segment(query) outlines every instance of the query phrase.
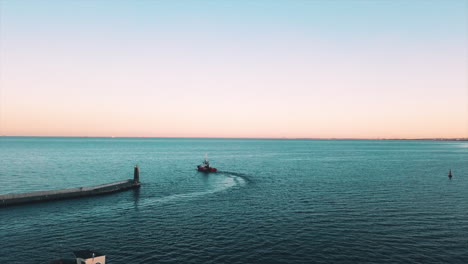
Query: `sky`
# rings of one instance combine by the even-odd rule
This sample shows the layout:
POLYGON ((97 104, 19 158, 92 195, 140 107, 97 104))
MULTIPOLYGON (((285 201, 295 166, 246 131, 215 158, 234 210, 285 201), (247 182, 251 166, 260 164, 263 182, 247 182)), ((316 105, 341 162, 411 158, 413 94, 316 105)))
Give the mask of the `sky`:
POLYGON ((163 1, 20 0, 0 0, 0 135, 15 136, 190 137, 283 138, 443 138, 468 137, 468 0, 335 0, 163 1))

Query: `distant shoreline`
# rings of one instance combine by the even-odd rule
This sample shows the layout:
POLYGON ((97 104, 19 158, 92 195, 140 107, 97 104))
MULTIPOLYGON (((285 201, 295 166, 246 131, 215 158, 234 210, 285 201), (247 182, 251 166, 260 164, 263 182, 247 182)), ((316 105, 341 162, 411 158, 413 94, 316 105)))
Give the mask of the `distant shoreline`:
POLYGON ((273 138, 239 137, 137 137, 131 137, 121 136, 123 137, 115 136, 15 136, 1 135, 0 137, 8 137, 12 138, 16 137, 29 138, 113 138, 117 139, 121 138, 138 139, 265 139, 288 140, 375 140, 373 141, 382 140, 410 140, 433 141, 468 141, 468 138, 289 138, 285 137, 277 138, 273 138))

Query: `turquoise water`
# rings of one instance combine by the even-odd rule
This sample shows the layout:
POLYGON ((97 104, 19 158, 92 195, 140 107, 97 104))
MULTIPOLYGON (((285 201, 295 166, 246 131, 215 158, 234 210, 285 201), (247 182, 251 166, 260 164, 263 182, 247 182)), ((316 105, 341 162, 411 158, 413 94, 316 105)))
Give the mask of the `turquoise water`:
POLYGON ((0 137, 0 194, 85 186, 132 178, 134 164, 140 165, 142 186, 139 190, 97 197, 0 208, 0 263, 45 263, 54 258, 71 256, 73 250, 92 248, 107 254, 108 264, 139 263, 468 263, 468 142, 430 141, 312 140, 109 138, 64 138, 0 137), (209 153, 211 163, 221 171, 216 174, 206 174, 195 171, 196 165, 202 161, 205 153, 209 153), (449 181, 447 174, 450 167, 455 176, 449 181))

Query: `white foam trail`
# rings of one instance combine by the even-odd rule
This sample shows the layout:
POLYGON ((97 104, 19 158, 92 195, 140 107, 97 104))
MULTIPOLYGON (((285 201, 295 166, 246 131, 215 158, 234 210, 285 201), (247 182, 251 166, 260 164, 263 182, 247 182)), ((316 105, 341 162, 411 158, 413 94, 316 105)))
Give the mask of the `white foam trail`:
MULTIPOLYGON (((192 192, 180 194, 176 194, 163 197, 157 197, 141 198, 136 201, 120 202, 113 205, 115 206, 103 205, 96 205, 91 209, 98 211, 100 215, 109 214, 114 214, 117 210, 121 215, 125 215, 128 210, 136 209, 139 210, 147 207, 176 201, 181 200, 188 200, 203 196, 220 192, 225 191, 236 186, 246 186, 247 181, 240 176, 235 175, 227 173, 218 173, 210 176, 219 178, 213 178, 216 180, 212 186, 214 187, 208 190, 196 192, 192 192)), ((144 188, 144 185, 141 187, 144 188)))
POLYGON ((156 204, 166 203, 174 201, 181 200, 196 198, 202 196, 224 191, 238 185, 241 186, 245 186, 246 182, 243 178, 238 176, 221 173, 218 173, 211 176, 215 177, 224 176, 224 179, 221 181, 216 181, 214 188, 209 190, 203 191, 186 193, 180 194, 176 194, 163 197, 153 198, 145 198, 137 202, 139 208, 148 206, 156 204))
POLYGON ((245 186, 246 184, 245 178, 244 180, 243 178, 238 176, 235 176, 233 177, 236 182, 241 186, 245 186))
POLYGON ((184 194, 177 194, 155 199, 154 202, 164 203, 175 200, 193 198, 209 194, 220 192, 233 187, 237 185, 237 181, 235 180, 231 177, 226 177, 224 181, 222 181, 220 185, 219 185, 213 189, 207 191, 195 192, 188 193, 184 194))

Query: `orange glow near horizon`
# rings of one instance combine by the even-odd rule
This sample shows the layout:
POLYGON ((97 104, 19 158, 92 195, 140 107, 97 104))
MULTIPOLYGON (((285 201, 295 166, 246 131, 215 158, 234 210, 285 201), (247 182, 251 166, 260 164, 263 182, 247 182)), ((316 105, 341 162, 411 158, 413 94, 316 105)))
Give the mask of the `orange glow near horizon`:
POLYGON ((55 3, 51 10, 39 5, 23 5, 9 1, 2 3, 0 29, 0 135, 13 136, 188 137, 265 138, 468 138, 468 52, 466 14, 457 3, 444 4, 428 3, 408 4, 404 12, 396 5, 358 1, 340 2, 340 6, 361 6, 357 8, 340 9, 337 4, 318 1, 305 2, 300 6, 278 2, 278 5, 238 3, 228 7, 217 3, 206 4, 206 9, 160 2, 150 2, 136 6, 121 6, 94 8, 99 2, 55 3), (233 16, 234 9, 245 17, 233 16))

